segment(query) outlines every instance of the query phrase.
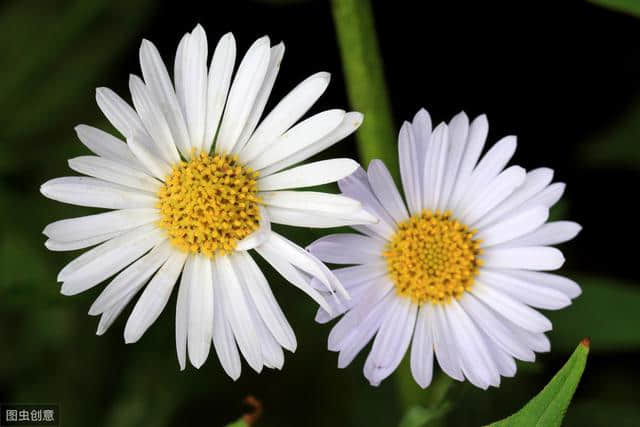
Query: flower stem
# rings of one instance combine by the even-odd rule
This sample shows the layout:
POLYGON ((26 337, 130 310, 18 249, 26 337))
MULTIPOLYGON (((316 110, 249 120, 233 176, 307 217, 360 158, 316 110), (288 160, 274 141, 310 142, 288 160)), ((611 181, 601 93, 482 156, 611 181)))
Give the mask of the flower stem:
MULTIPOLYGON (((394 377, 400 402, 401 410, 406 413, 416 408, 416 407, 427 410, 439 418, 444 416, 451 408, 450 402, 447 402, 447 396, 455 383, 449 376, 441 372, 434 372, 433 380, 427 389, 422 390, 417 384, 413 378, 409 364, 408 357, 406 357, 396 371, 394 377)), ((428 426, 435 426, 439 424, 439 420, 433 419, 428 426)))
POLYGON ((369 0, 332 0, 333 17, 340 49, 347 90, 352 108, 364 114, 364 121, 356 136, 361 163, 365 166, 373 159, 377 158, 384 161, 394 178, 399 178, 396 145, 396 132, 394 128, 387 88, 385 83, 382 62, 375 30, 371 5, 369 0))

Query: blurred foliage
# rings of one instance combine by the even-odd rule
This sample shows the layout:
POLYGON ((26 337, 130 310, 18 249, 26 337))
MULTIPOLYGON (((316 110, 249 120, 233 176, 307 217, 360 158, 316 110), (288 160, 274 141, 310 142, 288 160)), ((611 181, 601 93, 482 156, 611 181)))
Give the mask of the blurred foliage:
POLYGON ((409 409, 400 422, 399 427, 412 427, 433 426, 435 422, 445 416, 452 404, 448 403, 448 404, 443 405, 436 409, 431 409, 420 406, 415 406, 409 409))
POLYGON ((621 12, 626 13, 640 17, 640 3, 636 0, 588 0, 592 3, 614 10, 621 12))
MULTIPOLYGON (((585 163, 598 167, 623 167, 632 170, 636 170, 640 169, 640 100, 638 100, 626 109, 623 114, 619 115, 613 123, 609 124, 585 143, 581 153, 585 163)), ((640 7, 640 2, 636 2, 640 7)))
POLYGON ((598 351, 613 351, 617 352, 636 351, 640 350, 640 319, 629 316, 640 307, 640 289, 631 283, 598 277, 580 276, 577 280, 583 288, 583 294, 576 299, 570 306, 562 310, 547 313, 554 326, 554 330, 549 333, 553 351, 570 351, 570 343, 583 336, 589 336, 593 341, 598 351))
POLYGON ((558 427, 562 425, 562 421, 585 368, 590 345, 589 340, 585 339, 578 346, 568 361, 552 379, 547 386, 518 412, 503 420, 491 424, 492 427, 504 427, 535 426, 558 427))

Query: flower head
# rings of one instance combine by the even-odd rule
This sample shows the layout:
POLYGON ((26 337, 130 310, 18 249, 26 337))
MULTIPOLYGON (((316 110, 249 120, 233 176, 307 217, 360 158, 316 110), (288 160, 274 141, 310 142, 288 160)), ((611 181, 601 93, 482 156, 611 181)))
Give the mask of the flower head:
POLYGON ((331 305, 310 285, 312 277, 323 283, 324 291, 346 293, 334 275, 314 256, 270 229, 271 222, 315 228, 376 222, 356 200, 341 195, 289 190, 333 182, 351 174, 358 166, 350 159, 325 160, 290 168, 344 138, 358 128, 363 118, 359 113, 328 109, 297 123, 325 90, 329 82, 328 73, 316 73, 299 84, 260 121, 284 54, 284 44, 271 45, 268 37, 259 38, 244 55, 234 76, 236 45, 233 35, 225 34, 219 41, 208 66, 207 38, 201 25, 182 38, 176 53, 173 82, 155 46, 144 39, 139 51, 143 79, 133 75, 129 80, 134 109, 110 89, 98 88, 96 98, 101 110, 126 141, 84 124, 76 128, 79 139, 96 155, 70 159, 70 168, 87 176, 57 178, 42 184, 41 191, 46 197, 70 204, 109 209, 113 211, 55 222, 45 227, 46 246, 55 252, 93 247, 63 268, 58 277, 65 295, 80 293, 115 275, 91 307, 90 314, 101 316, 97 334, 103 334, 130 301, 142 290, 124 330, 125 342, 136 342, 163 311, 175 284, 180 280, 176 312, 176 346, 180 366, 185 369, 187 354, 194 367, 204 364, 212 342, 225 370, 234 379, 241 373, 239 350, 252 368, 259 372, 263 366, 280 368, 284 360, 282 348, 295 351, 296 337, 279 307, 261 270, 247 251, 253 248, 283 276, 329 311, 331 305))
POLYGON ((372 160, 367 172, 361 169, 339 182, 343 194, 356 199, 380 219, 379 223, 353 227, 362 234, 335 234, 319 239, 307 248, 324 262, 354 265, 333 271, 353 297, 348 301, 334 300, 332 314, 320 308, 316 321, 326 322, 346 312, 330 333, 328 345, 330 350, 339 352, 339 367, 346 367, 375 335, 374 343, 365 363, 364 374, 373 385, 377 385, 395 370, 411 344, 410 362, 413 375, 419 386, 427 387, 432 380, 434 355, 443 371, 456 380, 467 380, 479 387, 499 386, 501 376, 513 376, 517 370, 514 358, 533 362, 536 352, 549 351, 550 345, 544 333, 552 328, 550 321, 533 308, 561 309, 582 292, 577 284, 564 277, 543 272, 560 268, 564 261, 562 253, 551 246, 571 239, 582 229, 577 223, 565 221, 548 222, 549 210, 562 196, 564 183, 551 184, 553 172, 544 167, 527 172, 519 166, 506 167, 516 148, 516 137, 508 136, 499 141, 481 158, 488 130, 487 118, 483 115, 470 122, 464 112, 455 116, 448 125, 443 123, 432 131, 430 115, 422 109, 411 123, 404 123, 399 136, 399 160, 406 205, 383 162, 372 160))

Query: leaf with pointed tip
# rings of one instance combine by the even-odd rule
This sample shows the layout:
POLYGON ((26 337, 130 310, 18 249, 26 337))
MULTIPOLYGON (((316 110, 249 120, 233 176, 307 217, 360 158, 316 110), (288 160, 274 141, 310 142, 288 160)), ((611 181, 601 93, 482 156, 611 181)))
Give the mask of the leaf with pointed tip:
POLYGON ((507 418, 491 424, 490 427, 544 426, 551 427, 560 426, 586 365, 590 343, 589 339, 584 339, 578 346, 568 361, 552 379, 545 388, 519 411, 507 418))

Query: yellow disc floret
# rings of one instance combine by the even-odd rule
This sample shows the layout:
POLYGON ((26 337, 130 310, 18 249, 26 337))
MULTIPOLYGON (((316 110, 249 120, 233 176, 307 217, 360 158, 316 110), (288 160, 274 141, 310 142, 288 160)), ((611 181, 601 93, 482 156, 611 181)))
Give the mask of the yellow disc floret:
POLYGON ((448 303, 453 298, 458 298, 473 285, 474 278, 482 262, 479 256, 481 252, 479 239, 474 239, 475 231, 453 219, 450 212, 442 213, 438 212, 424 211, 399 224, 395 234, 388 244, 384 253, 390 274, 398 294, 411 298, 416 304, 431 303, 448 303))
POLYGON ((212 257, 218 254, 227 254, 235 249, 237 242, 254 232, 259 226, 259 199, 257 193, 257 173, 239 163, 236 156, 222 155, 218 154, 210 156, 205 153, 200 153, 187 162, 181 162, 173 167, 158 195, 158 207, 161 213, 160 226, 168 232, 170 240, 177 248, 186 252, 199 253, 212 257))

